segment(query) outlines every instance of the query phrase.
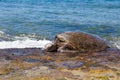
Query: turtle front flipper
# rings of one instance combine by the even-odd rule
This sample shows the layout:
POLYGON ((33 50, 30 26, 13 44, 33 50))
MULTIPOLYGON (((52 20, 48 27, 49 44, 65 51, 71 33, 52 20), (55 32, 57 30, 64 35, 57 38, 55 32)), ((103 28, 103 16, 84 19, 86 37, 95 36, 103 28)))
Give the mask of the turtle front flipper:
POLYGON ((65 44, 57 49, 58 52, 78 52, 80 51, 72 50, 68 49, 68 43, 65 44))

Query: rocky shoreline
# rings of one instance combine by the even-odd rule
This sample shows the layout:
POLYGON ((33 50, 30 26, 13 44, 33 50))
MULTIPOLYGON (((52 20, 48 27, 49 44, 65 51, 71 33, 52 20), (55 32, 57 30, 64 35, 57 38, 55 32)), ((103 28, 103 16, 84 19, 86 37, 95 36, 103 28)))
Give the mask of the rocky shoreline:
POLYGON ((51 52, 47 52, 39 48, 26 48, 22 49, 1 49, 0 52, 0 80, 120 80, 120 50, 118 49, 116 49, 110 48, 105 51, 100 52, 84 53, 74 52, 76 53, 71 53, 51 52))

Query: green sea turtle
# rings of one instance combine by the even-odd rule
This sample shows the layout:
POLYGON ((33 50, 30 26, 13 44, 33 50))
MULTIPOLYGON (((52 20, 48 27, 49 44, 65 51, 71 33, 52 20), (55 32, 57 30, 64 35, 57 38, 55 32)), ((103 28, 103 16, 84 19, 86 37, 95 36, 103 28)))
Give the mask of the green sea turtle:
POLYGON ((107 43, 105 41, 98 37, 94 35, 82 32, 66 32, 56 35, 55 39, 53 43, 47 46, 46 47, 46 51, 51 52, 55 51, 64 52, 93 52, 102 51, 109 47, 107 43))

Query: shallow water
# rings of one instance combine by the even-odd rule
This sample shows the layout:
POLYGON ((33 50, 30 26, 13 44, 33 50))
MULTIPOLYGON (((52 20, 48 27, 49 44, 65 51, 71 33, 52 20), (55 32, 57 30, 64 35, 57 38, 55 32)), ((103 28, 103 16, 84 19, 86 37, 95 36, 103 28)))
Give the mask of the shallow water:
POLYGON ((113 43, 116 47, 120 48, 120 22, 120 1, 118 0, 0 0, 0 48, 13 48, 38 47, 42 47, 51 40, 53 40, 54 36, 59 33, 67 31, 82 31, 87 32, 98 35, 99 36, 113 43), (46 42, 42 41, 42 40, 46 39, 47 41, 46 42))

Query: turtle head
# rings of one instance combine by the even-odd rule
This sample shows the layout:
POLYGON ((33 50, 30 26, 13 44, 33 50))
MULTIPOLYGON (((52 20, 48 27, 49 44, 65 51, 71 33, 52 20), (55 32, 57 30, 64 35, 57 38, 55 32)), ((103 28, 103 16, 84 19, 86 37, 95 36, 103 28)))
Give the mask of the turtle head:
POLYGON ((58 45, 59 47, 65 45, 63 44, 67 44, 69 40, 68 39, 68 35, 66 33, 63 33, 56 35, 54 43, 58 45))

